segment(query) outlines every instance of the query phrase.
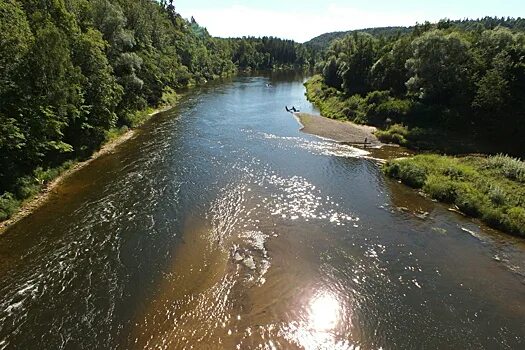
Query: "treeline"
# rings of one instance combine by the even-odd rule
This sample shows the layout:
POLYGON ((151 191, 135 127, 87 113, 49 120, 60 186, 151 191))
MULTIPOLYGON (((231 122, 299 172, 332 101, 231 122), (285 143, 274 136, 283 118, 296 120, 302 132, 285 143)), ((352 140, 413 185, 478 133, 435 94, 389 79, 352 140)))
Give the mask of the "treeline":
POLYGON ((248 37, 242 37, 244 38, 228 39, 233 49, 233 61, 239 68, 258 69, 267 69, 293 67, 309 67, 314 65, 313 56, 312 51, 307 49, 306 47, 291 40, 285 40, 273 37, 264 37, 260 38, 248 37))
MULTIPOLYGON (((333 42, 315 67, 320 74, 308 83, 308 97, 321 106, 322 112, 329 117, 342 118, 389 128, 386 132, 380 132, 379 136, 399 143, 432 148, 439 142, 446 144, 459 134, 465 139, 474 139, 490 143, 494 150, 506 152, 521 156, 525 153, 523 138, 525 131, 525 33, 500 26, 487 30, 482 23, 442 21, 436 24, 417 25, 410 33, 388 37, 375 37, 369 34, 356 32, 333 42)), ((504 19, 510 23, 523 24, 522 20, 504 19)))
MULTIPOLYGON (((334 40, 342 38, 349 34, 356 32, 363 32, 378 37, 382 36, 387 37, 410 33, 418 28, 432 26, 430 22, 425 23, 410 27, 380 27, 346 31, 325 33, 314 38, 303 44, 315 52, 319 52, 327 49, 334 40)), ((494 29, 499 26, 515 30, 525 31, 525 18, 497 17, 485 17, 478 19, 468 19, 454 20, 444 19, 439 22, 439 26, 443 27, 447 27, 452 25, 458 28, 467 30, 494 29)))
POLYGON ((0 220, 9 216, 20 201, 38 191, 42 184, 55 176, 64 162, 88 156, 102 144, 113 130, 134 126, 143 119, 147 108, 172 103, 177 89, 234 73, 239 68, 270 68, 274 66, 304 64, 308 61, 297 43, 271 38, 218 39, 213 37, 194 20, 186 21, 176 11, 172 1, 134 0, 2 0, 0 7, 0 220))

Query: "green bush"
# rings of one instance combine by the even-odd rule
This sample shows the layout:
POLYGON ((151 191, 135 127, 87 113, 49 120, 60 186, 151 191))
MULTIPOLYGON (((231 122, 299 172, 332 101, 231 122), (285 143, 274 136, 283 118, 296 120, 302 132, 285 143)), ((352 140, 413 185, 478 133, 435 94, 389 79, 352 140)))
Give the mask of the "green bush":
POLYGON ((39 167, 33 173, 37 183, 42 184, 46 184, 55 179, 65 171, 72 167, 76 162, 72 160, 68 160, 61 165, 60 166, 46 169, 39 167))
POLYGON ((505 192, 498 186, 494 185, 491 185, 489 190, 488 195, 493 204, 500 206, 502 206, 505 204, 507 196, 505 192))
POLYGON ((444 202, 449 203, 453 203, 456 199, 458 187, 458 184, 446 176, 431 174, 427 178, 425 183, 423 187, 423 191, 431 196, 431 198, 444 202))
POLYGON ((165 87, 162 94, 161 100, 161 104, 164 105, 172 106, 176 104, 179 98, 178 94, 170 87, 165 87))
POLYGON ((409 132, 407 127, 400 124, 395 124, 391 126, 386 130, 379 130, 375 132, 376 137, 381 141, 385 143, 393 143, 401 145, 406 145, 407 141, 406 137, 408 136, 409 132))
POLYGON ((518 234, 525 237, 525 209, 521 207, 514 207, 509 209, 504 217, 503 222, 507 229, 514 233, 518 234))
POLYGON ((416 164, 409 162, 398 161, 398 162, 387 164, 387 173, 396 178, 400 180, 405 184, 414 188, 421 188, 425 184, 427 173, 425 169, 421 167, 416 164))
POLYGON ((41 186, 34 177, 30 176, 25 176, 18 179, 16 185, 16 197, 20 199, 25 199, 30 197, 34 195, 40 191, 41 186))
POLYGON ((0 196, 0 221, 6 220, 8 219, 15 213, 19 206, 19 202, 11 193, 7 192, 0 196))
POLYGON ((399 124, 395 124, 391 126, 390 126, 388 130, 389 132, 401 135, 405 137, 409 135, 408 129, 406 126, 399 124))
POLYGON ((488 225, 494 228, 501 229, 507 229, 503 223, 503 219, 504 215, 501 209, 490 207, 486 207, 483 211, 482 218, 488 225))
POLYGON ((374 110, 375 115, 380 116, 384 122, 387 118, 396 121, 401 121, 406 119, 407 114, 408 116, 412 109, 412 102, 409 100, 396 99, 392 98, 377 105, 374 110))
POLYGON ((365 97, 364 101, 369 105, 373 104, 375 105, 379 105, 384 103, 390 100, 391 99, 389 91, 373 91, 369 93, 365 97))
POLYGON ((476 189, 469 185, 465 185, 458 189, 457 194, 455 202, 456 206, 464 213, 471 216, 476 217, 480 217, 483 211, 483 208, 487 206, 489 202, 485 196, 476 189))
POLYGON ((496 169, 501 172, 504 176, 510 179, 515 180, 522 182, 525 182, 525 162, 521 161, 520 159, 507 156, 508 155, 499 154, 498 155, 489 157, 487 160, 487 167, 491 168, 496 169))
POLYGON ((398 161, 388 161, 383 167, 383 172, 384 170, 385 174, 392 178, 399 179, 400 167, 400 162, 398 161))

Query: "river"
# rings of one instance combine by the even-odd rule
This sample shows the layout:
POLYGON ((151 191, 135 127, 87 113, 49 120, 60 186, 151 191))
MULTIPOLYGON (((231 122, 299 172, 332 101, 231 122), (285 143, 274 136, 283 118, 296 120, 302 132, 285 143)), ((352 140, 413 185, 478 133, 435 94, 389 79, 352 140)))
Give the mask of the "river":
POLYGON ((301 133, 297 122, 283 107, 294 105, 309 113, 315 110, 305 99, 302 74, 276 73, 258 76, 241 76, 188 91, 178 106, 153 118, 130 140, 69 177, 36 212, 13 226, 0 239, 0 349, 251 349, 525 349, 525 242, 493 231, 385 178, 376 162, 363 151, 301 133))

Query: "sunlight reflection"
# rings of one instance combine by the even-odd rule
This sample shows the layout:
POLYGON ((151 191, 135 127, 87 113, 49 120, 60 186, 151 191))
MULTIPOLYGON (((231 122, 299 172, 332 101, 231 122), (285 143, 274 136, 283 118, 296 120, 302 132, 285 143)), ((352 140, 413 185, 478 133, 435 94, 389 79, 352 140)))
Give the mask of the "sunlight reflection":
POLYGON ((340 306, 338 301, 332 294, 326 293, 315 295, 310 304, 310 308, 309 323, 312 328, 317 331, 329 331, 335 328, 340 317, 340 306))

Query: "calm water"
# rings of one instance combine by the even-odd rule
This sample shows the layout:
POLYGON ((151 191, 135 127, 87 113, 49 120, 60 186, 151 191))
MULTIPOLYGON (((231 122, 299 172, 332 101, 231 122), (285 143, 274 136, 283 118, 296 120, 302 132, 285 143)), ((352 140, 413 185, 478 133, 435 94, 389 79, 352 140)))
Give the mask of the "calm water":
POLYGON ((144 348, 247 349, 525 349, 525 243, 479 226, 393 182, 386 180, 375 162, 366 158, 365 152, 300 133, 293 117, 284 111, 284 106, 299 105, 304 112, 313 109, 304 99, 303 76, 278 74, 267 76, 238 78, 191 91, 176 108, 153 119, 132 140, 70 177, 45 206, 0 237, 0 349, 140 349, 144 348))

